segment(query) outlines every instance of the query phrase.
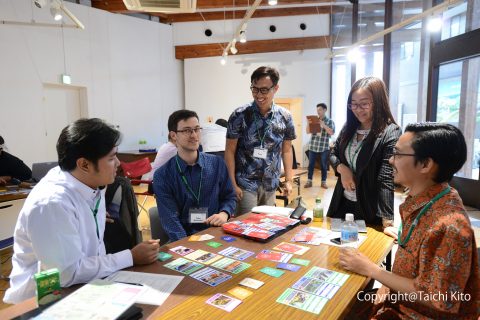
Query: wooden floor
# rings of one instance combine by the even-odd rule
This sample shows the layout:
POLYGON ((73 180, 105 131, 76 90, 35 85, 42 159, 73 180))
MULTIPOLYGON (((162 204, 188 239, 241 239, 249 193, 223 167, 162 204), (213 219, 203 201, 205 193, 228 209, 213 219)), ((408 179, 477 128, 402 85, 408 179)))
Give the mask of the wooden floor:
MULTIPOLYGON (((324 205, 324 212, 326 214, 332 195, 335 184, 337 179, 330 169, 327 181, 328 189, 324 189, 320 187, 320 174, 319 170, 315 170, 313 181, 313 187, 306 189, 303 186, 307 179, 306 175, 301 176, 301 188, 300 193, 308 208, 313 208, 316 197, 321 197, 324 205)), ((1 252, 1 271, 2 279, 0 279, 0 309, 10 306, 3 303, 3 298, 5 291, 9 286, 8 281, 4 280, 3 277, 8 277, 11 271, 11 260, 12 250, 8 249, 1 252)), ((138 221, 140 230, 142 231, 143 239, 146 240, 151 238, 150 229, 150 225, 148 216, 148 209, 156 205, 154 197, 147 197, 144 207, 147 211, 141 210, 138 221)), ((395 218, 396 226, 400 220, 398 209, 398 206, 403 202, 404 196, 401 192, 395 192, 395 218)), ((469 215, 473 220, 480 219, 480 211, 472 208, 467 208, 469 215)), ((479 227, 474 228, 478 246, 480 243, 480 224, 479 227)), ((294 193, 291 199, 294 199, 297 195, 297 189, 294 187, 294 193)), ((283 206, 283 200, 277 200, 277 206, 283 206)), ((144 197, 140 197, 137 202, 141 203, 144 201, 144 197)))

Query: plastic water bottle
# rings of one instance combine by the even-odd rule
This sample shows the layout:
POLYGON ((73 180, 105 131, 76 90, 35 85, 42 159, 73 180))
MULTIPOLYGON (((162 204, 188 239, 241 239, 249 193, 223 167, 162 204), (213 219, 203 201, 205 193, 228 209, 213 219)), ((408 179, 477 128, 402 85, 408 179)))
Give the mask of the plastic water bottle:
POLYGON ((321 203, 321 198, 317 196, 315 205, 313 209, 313 220, 316 222, 322 221, 323 219, 323 207, 321 203))
POLYGON ((358 243, 358 227, 354 221, 354 215, 350 213, 347 213, 345 217, 345 222, 342 224, 341 229, 341 243, 343 246, 347 246, 356 248, 358 243))

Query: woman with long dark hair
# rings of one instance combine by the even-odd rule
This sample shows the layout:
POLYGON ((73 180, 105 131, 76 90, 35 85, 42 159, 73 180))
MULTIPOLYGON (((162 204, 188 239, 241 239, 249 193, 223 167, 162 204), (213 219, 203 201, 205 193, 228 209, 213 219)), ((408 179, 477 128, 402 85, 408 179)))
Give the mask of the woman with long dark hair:
POLYGON ((353 213, 356 219, 364 219, 367 224, 387 227, 393 225, 393 194, 394 190, 393 171, 388 161, 392 154, 395 143, 401 134, 401 130, 393 118, 390 109, 386 87, 382 80, 374 77, 365 77, 355 82, 348 96, 347 113, 347 121, 337 139, 330 157, 330 162, 339 178, 337 182, 327 216, 344 219, 346 213, 353 213))

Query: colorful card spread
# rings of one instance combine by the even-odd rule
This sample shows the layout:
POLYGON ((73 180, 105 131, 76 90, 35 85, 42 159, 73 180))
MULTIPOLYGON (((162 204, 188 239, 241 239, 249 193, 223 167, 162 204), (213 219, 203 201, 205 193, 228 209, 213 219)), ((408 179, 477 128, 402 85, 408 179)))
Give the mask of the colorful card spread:
POLYGON ((285 273, 284 271, 273 268, 268 267, 264 267, 259 271, 266 274, 277 278, 284 274, 285 273))
POLYGON ((319 245, 322 243, 328 242, 332 237, 333 232, 327 229, 315 227, 306 227, 296 234, 291 240, 293 242, 301 242, 306 244, 315 245, 319 245))
POLYGON ((222 225, 223 230, 228 233, 245 237, 260 241, 266 241, 276 236, 299 224, 299 220, 277 215, 268 215, 264 213, 257 214, 251 214, 245 219, 228 222, 222 225))
POLYGON ((237 286, 229 290, 228 293, 229 293, 235 297, 241 299, 239 300, 243 300, 252 294, 252 292, 251 291, 241 287, 237 286))
POLYGON ((255 252, 245 250, 235 247, 232 246, 222 250, 223 251, 221 251, 217 253, 227 257, 233 258, 238 260, 242 260, 242 261, 255 254, 253 253, 255 252))
POLYGON ((216 286, 231 278, 232 276, 220 271, 214 269, 209 267, 207 267, 194 273, 190 275, 193 278, 211 286, 216 286))
POLYGON ((166 264, 164 266, 168 268, 188 275, 194 272, 203 267, 203 265, 183 258, 179 258, 166 264))
POLYGON ((287 288, 283 294, 275 301, 280 303, 300 309, 309 312, 316 314, 319 314, 322 309, 329 300, 315 295, 300 291, 289 288, 287 288))
POLYGON ((221 239, 227 242, 232 242, 237 240, 233 237, 231 236, 222 236, 221 239))
POLYGON ((213 241, 209 241, 211 242, 206 243, 207 245, 212 247, 215 248, 222 246, 222 244, 218 242, 213 241))
POLYGON ((310 249, 309 247, 293 244, 285 242, 283 242, 281 243, 272 249, 277 250, 287 252, 299 255, 302 255, 310 249))
POLYGON ((157 256, 157 259, 161 261, 165 261, 170 259, 171 257, 172 259, 172 255, 168 253, 163 252, 159 252, 157 256))
POLYGON ((341 286, 342 285, 346 282, 349 276, 350 275, 346 274, 326 269, 314 266, 305 275, 305 277, 314 278, 318 279, 322 281, 341 286))
POLYGON ((197 262, 205 264, 209 264, 222 258, 222 256, 212 253, 202 250, 196 250, 196 251, 185 256, 185 258, 196 261, 197 262))
POLYGON ((218 308, 219 308, 228 312, 230 312, 239 305, 242 301, 235 298, 230 297, 223 294, 217 293, 206 301, 206 303, 218 308))
POLYGON ((249 287, 254 289, 258 289, 259 288, 265 283, 263 282, 255 279, 249 278, 244 278, 239 284, 243 286, 249 287))
POLYGON ((310 260, 296 258, 292 258, 294 259, 290 260, 290 263, 306 266, 308 266, 310 264, 310 260))
POLYGON ((189 254, 195 251, 195 250, 182 246, 178 246, 169 250, 180 255, 184 256, 189 254))
POLYGON ((288 253, 279 252, 268 250, 262 250, 256 257, 257 259, 264 260, 268 260, 276 262, 288 262, 288 261, 292 256, 292 254, 288 253))
POLYGON ((251 266, 250 264, 225 257, 225 258, 222 259, 212 264, 212 268, 213 267, 232 273, 237 274, 245 270, 251 266))
POLYGON ((288 270, 291 271, 295 272, 299 270, 301 266, 292 264, 284 263, 278 263, 276 267, 280 269, 288 270))

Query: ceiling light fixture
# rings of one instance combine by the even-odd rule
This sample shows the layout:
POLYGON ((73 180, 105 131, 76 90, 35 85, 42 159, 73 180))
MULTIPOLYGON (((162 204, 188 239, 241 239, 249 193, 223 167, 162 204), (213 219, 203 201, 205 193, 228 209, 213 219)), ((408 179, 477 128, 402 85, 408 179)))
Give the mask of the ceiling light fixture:
POLYGON ((227 59, 227 55, 228 55, 225 51, 222 55, 222 57, 220 61, 220 63, 222 66, 226 65, 227 59))
POLYGON ((55 0, 52 0, 50 6, 50 12, 53 17, 55 21, 61 21, 63 17, 60 9, 61 3, 55 0))
POLYGON ((236 42, 237 42, 235 38, 232 40, 232 44, 230 48, 230 52, 233 54, 237 54, 238 53, 238 49, 236 47, 236 42))
POLYGON ((268 4, 272 6, 275 5, 277 5, 277 0, 268 0, 268 4))
POLYGON ((431 32, 438 32, 441 30, 442 26, 442 19, 438 17, 433 18, 429 19, 427 26, 427 29, 431 32))

